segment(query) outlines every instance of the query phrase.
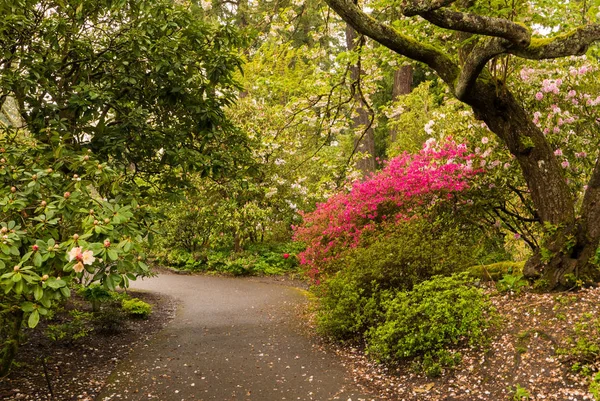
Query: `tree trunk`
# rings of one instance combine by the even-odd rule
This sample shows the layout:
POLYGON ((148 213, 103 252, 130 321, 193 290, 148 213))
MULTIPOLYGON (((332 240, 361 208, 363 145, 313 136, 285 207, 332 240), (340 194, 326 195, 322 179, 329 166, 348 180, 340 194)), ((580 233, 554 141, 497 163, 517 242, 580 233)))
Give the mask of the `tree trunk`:
MULTIPOLYGON (((376 168, 375 155, 375 145, 374 132, 371 126, 371 116, 361 94, 361 67, 360 62, 350 67, 350 74, 352 79, 356 86, 354 97, 356 108, 353 118, 353 127, 355 134, 355 147, 358 151, 368 156, 358 161, 356 167, 364 173, 374 172, 376 168)), ((347 47, 350 52, 357 48, 357 33, 350 25, 346 25, 346 37, 347 47)))
MULTIPOLYGON (((413 67, 410 65, 406 65, 401 67, 394 72, 394 80, 392 90, 392 98, 395 102, 400 96, 410 94, 412 90, 413 76, 413 67)), ((390 130, 390 136, 391 142, 395 142, 397 135, 397 128, 395 127, 390 130)))
POLYGON ((534 250, 534 255, 526 264, 524 273, 528 278, 542 278, 550 289, 573 286, 575 276, 585 281, 597 281, 600 277, 600 270, 591 263, 594 257, 600 241, 600 162, 597 164, 582 206, 581 217, 575 218, 575 204, 561 167, 551 147, 541 131, 509 91, 496 85, 493 81, 480 78, 475 85, 474 89, 464 101, 472 107, 477 118, 482 119, 496 135, 501 138, 519 163, 541 222, 545 224, 546 229, 544 241, 539 249, 534 250))

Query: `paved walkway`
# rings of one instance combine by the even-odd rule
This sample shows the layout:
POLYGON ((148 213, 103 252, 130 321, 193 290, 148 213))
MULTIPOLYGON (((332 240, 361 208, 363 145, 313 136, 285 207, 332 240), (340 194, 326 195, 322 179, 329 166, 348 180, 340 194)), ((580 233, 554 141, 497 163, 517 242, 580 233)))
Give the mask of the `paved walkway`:
POLYGON ((98 396, 97 401, 120 400, 153 400, 166 401, 217 400, 221 401, 238 400, 266 401, 287 400, 309 400, 322 401, 331 400, 356 401, 377 399, 362 392, 347 376, 346 370, 335 355, 321 351, 299 330, 302 323, 294 313, 295 306, 306 301, 300 289, 242 279, 202 276, 188 276, 164 274, 157 277, 133 283, 131 288, 167 294, 181 300, 181 306, 175 319, 149 343, 137 348, 117 368, 103 392, 98 396))

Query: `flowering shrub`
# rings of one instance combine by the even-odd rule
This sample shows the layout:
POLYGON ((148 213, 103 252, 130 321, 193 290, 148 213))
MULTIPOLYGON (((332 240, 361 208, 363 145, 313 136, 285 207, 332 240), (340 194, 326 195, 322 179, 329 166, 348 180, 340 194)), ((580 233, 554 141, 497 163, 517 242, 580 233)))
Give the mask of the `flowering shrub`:
POLYGON ((295 229, 295 239, 307 243, 307 249, 299 255, 301 264, 308 266, 313 277, 319 273, 319 265, 330 258, 335 257, 345 248, 356 247, 367 233, 372 232, 380 225, 401 220, 408 220, 443 200, 452 198, 453 194, 466 190, 469 186, 469 180, 480 171, 474 167, 476 156, 468 152, 466 145, 457 143, 449 138, 440 143, 430 139, 418 154, 405 153, 391 160, 383 169, 366 180, 356 182, 349 192, 335 195, 326 202, 318 205, 314 212, 304 214, 304 223, 295 229))
POLYGON ((145 208, 139 206, 133 196, 134 188, 128 185, 124 175, 106 163, 99 163, 89 150, 71 151, 57 135, 48 135, 53 139, 46 145, 23 132, 3 131, 0 135, 0 273, 0 334, 5 349, 0 350, 1 374, 7 371, 18 344, 18 335, 23 320, 27 321, 28 327, 35 327, 42 316, 46 315, 55 303, 69 297, 72 283, 90 284, 95 282, 112 291, 118 286, 126 287, 130 280, 149 271, 141 253, 141 244, 148 231, 145 208))

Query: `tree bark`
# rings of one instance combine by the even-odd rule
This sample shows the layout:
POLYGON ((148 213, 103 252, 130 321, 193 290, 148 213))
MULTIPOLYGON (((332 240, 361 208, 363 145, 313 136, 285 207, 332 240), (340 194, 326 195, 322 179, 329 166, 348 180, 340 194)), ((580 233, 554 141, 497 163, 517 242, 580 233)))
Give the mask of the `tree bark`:
MULTIPOLYGON (((374 132, 371 126, 371 116, 361 94, 361 67, 360 60, 357 64, 350 66, 350 72, 351 78, 355 86, 354 97, 356 107, 354 116, 352 117, 353 123, 353 129, 355 133, 355 148, 357 151, 367 155, 366 157, 359 160, 356 164, 357 168, 365 174, 370 172, 374 172, 376 168, 375 153, 375 145, 374 132)), ((357 33, 350 25, 346 25, 346 34, 347 50, 354 51, 357 47, 357 33)))
MULTIPOLYGON (((400 96, 410 94, 412 90, 413 76, 413 67, 410 65, 406 65, 401 67, 394 72, 394 80, 392 90, 392 95, 393 101, 397 101, 400 96)), ((391 142, 395 142, 397 135, 397 128, 395 127, 390 130, 390 136, 391 142)))

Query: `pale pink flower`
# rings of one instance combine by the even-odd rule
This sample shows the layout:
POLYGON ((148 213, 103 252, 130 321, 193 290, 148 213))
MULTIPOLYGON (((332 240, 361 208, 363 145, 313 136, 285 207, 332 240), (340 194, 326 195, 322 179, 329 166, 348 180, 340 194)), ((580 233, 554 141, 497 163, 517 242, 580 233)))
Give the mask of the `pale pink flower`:
POLYGON ((86 265, 90 265, 94 263, 95 259, 93 252, 89 250, 85 251, 82 251, 81 247, 75 247, 70 250, 68 254, 69 258, 69 261, 77 260, 78 262, 86 265))
POLYGON ((554 153, 555 156, 561 156, 563 155, 563 151, 559 148, 555 150, 554 153))
POLYGON ((542 92, 537 92, 535 96, 535 99, 539 101, 541 101, 542 100, 544 96, 542 92))
POLYGON ((481 141, 483 144, 487 144, 489 142, 489 138, 487 137, 483 137, 481 140, 481 141))
POLYGON ((76 273, 80 273, 84 270, 84 266, 82 262, 80 260, 75 266, 74 264, 73 269, 76 273))
POLYGON ((568 160, 564 160, 561 164, 562 167, 564 168, 568 168, 569 166, 570 165, 568 160))

